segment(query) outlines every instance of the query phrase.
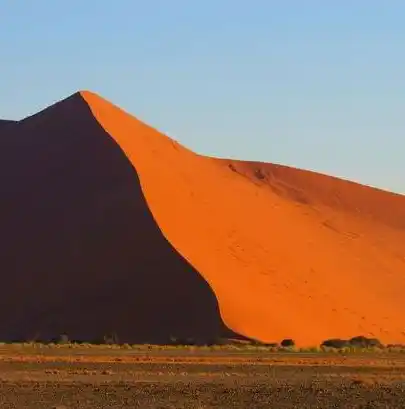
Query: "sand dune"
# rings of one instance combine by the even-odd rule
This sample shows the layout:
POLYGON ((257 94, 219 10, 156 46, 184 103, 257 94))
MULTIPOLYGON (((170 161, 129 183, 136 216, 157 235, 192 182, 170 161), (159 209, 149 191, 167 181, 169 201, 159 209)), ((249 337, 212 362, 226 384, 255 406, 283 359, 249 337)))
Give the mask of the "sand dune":
POLYGON ((209 286, 187 261, 182 258, 162 235, 149 210, 140 188, 138 175, 118 146, 100 126, 79 94, 70 98, 11 127, 0 139, 0 183, 2 190, 0 209, 2 244, 0 251, 2 282, 0 289, 0 339, 4 340, 37 338, 47 340, 66 332, 72 339, 92 341, 113 333, 117 334, 121 342, 168 342, 171 336, 182 338, 189 337, 206 342, 221 336, 234 336, 224 325, 220 317, 216 298, 209 286))
POLYGON ((263 341, 273 341, 291 337, 301 345, 317 344, 326 338, 365 335, 378 337, 384 342, 405 342, 405 305, 403 301, 405 286, 405 197, 320 174, 272 164, 214 159, 194 153, 91 92, 82 92, 10 127, 0 142, 1 161, 3 246, 0 255, 3 277, 0 338, 25 336, 37 332, 50 336, 62 330, 89 339, 104 331, 116 331, 124 340, 162 342, 171 334, 203 338, 238 334, 263 341))
POLYGON ((16 122, 11 120, 6 120, 0 119, 0 130, 7 128, 5 127, 10 125, 16 122))

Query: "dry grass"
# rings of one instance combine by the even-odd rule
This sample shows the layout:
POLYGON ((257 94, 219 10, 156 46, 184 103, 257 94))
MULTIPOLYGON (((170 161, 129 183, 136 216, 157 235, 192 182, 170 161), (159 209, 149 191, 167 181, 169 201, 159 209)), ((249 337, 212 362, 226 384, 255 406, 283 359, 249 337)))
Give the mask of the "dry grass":
POLYGON ((351 354, 345 355, 321 353, 237 353, 233 351, 169 350, 138 350, 106 347, 88 348, 40 348, 7 346, 0 349, 0 407, 7 409, 42 409, 64 404, 65 409, 126 408, 252 408, 360 408, 391 408, 405 407, 405 356, 401 354, 351 354))
POLYGON ((204 345, 200 346, 196 345, 165 345, 143 344, 102 344, 80 343, 38 343, 34 342, 16 343, 9 344, 5 343, 0 343, 0 351, 4 349, 52 349, 80 349, 103 350, 114 351, 121 350, 144 351, 195 351, 199 352, 210 351, 269 353, 316 353, 357 354, 396 353, 405 353, 405 346, 400 345, 388 347, 372 347, 366 348, 352 347, 336 348, 320 346, 304 347, 278 347, 238 341, 237 343, 229 343, 214 345, 204 345))

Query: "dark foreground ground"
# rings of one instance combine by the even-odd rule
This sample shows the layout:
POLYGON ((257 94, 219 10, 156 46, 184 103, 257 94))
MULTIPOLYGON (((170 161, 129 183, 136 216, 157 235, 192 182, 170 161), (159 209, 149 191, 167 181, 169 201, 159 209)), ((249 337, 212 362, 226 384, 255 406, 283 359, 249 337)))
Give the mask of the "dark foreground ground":
POLYGON ((344 356, 329 354, 284 354, 278 353, 234 354, 218 351, 212 353, 193 351, 143 351, 59 349, 47 348, 35 349, 4 347, 0 349, 0 409, 95 408, 185 408, 189 409, 220 408, 405 408, 405 356, 392 354, 373 354, 344 356))

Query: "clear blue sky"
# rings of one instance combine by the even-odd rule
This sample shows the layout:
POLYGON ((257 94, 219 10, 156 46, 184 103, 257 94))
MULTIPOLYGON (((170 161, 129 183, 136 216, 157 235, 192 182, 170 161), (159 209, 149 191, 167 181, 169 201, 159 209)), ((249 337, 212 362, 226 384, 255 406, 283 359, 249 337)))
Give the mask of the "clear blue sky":
POLYGON ((35 0, 0 0, 0 118, 19 119, 81 89, 93 90, 194 150, 209 155, 275 162, 328 173, 405 194, 405 1, 389 1, 239 0, 35 0))

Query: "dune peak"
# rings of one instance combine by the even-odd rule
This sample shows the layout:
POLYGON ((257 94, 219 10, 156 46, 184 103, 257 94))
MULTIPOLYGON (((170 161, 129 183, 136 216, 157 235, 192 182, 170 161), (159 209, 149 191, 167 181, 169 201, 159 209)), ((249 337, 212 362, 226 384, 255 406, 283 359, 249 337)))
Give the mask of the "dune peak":
POLYGON ((212 158, 194 153, 94 92, 81 90, 57 104, 2 131, 2 135, 13 131, 13 138, 0 138, 0 181, 5 199, 2 203, 4 245, 0 250, 0 271, 11 272, 3 281, 1 298, 4 304, 0 336, 6 337, 7 328, 15 328, 18 336, 41 331, 49 335, 63 329, 88 338, 101 331, 117 331, 127 342, 163 340, 170 335, 213 337, 228 333, 269 343, 291 337, 302 346, 318 345, 327 338, 348 338, 361 335, 379 338, 382 342, 405 343, 403 295, 405 291, 405 197, 326 175, 269 163, 212 158), (85 302, 83 320, 77 320, 78 310, 62 302, 67 299, 85 302), (32 284, 45 282, 49 291, 43 292, 40 286, 31 291, 32 284), (22 294, 24 309, 15 294, 22 294))

